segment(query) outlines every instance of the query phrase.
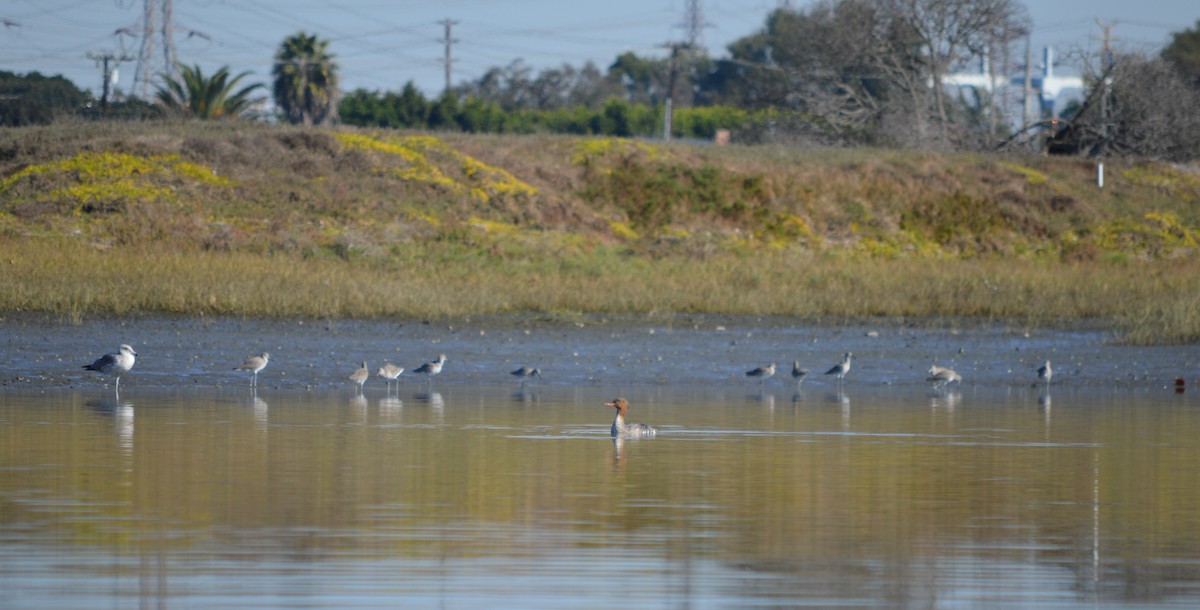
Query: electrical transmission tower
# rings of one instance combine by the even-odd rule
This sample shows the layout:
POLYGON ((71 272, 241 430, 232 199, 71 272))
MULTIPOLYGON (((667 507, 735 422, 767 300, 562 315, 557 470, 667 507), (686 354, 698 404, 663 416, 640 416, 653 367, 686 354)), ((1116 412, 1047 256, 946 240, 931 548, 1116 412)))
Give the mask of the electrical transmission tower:
MULTIPOLYGON (((148 97, 150 85, 155 80, 158 73, 170 78, 178 78, 178 60, 174 37, 175 32, 179 30, 174 21, 173 0, 143 0, 143 15, 139 25, 118 29, 116 33, 141 39, 137 58, 138 62, 132 90, 134 95, 144 99, 148 97), (156 59, 160 51, 162 60, 161 67, 156 59)), ((199 31, 184 29, 188 37, 197 36, 208 40, 208 36, 199 31)))
POLYGON ((707 25, 704 20, 703 11, 701 0, 687 0, 686 3, 684 21, 682 25, 686 33, 686 43, 689 47, 698 48, 704 29, 707 25))

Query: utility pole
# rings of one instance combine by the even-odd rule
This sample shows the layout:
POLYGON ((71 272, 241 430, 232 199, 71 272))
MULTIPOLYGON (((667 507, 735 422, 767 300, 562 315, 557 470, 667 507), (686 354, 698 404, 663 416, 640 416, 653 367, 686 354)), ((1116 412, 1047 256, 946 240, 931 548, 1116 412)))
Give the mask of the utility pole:
POLYGON ((444 91, 449 92, 452 87, 452 49, 453 45, 456 41, 452 36, 452 27, 460 22, 447 18, 441 22, 444 26, 444 37, 440 42, 444 42, 444 64, 445 84, 444 91))
POLYGON ((672 42, 664 45, 671 49, 671 53, 667 89, 664 102, 663 137, 663 141, 670 141, 672 136, 673 118, 673 101, 679 69, 679 58, 681 50, 689 50, 691 46, 686 43, 678 43, 672 42))
POLYGON ((1031 125, 1033 112, 1031 107, 1033 87, 1032 86, 1032 52, 1030 39, 1028 35, 1026 39, 1023 87, 1023 127, 1027 128, 1031 125))
POLYGON ((106 115, 108 108, 108 103, 114 75, 120 62, 132 60, 134 58, 124 54, 116 55, 109 51, 94 53, 89 51, 88 58, 96 61, 98 65, 102 67, 102 95, 100 100, 102 113, 106 115))
POLYGON ((1096 22, 1102 32, 1101 39, 1102 43, 1100 72, 1103 82, 1099 84, 1104 88, 1100 101, 1101 159, 1098 166, 1098 180, 1101 187, 1103 186, 1103 147, 1107 145, 1108 127, 1108 104, 1111 93, 1111 83, 1110 70, 1114 62, 1112 47, 1113 38, 1112 31, 1117 23, 1108 24, 1097 17, 1096 22))

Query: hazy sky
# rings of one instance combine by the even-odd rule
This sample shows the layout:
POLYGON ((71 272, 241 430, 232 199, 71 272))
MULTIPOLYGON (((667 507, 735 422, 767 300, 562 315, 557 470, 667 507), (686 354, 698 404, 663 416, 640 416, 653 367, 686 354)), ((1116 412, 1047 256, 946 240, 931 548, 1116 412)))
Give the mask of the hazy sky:
MULTIPOLYGON (((630 51, 647 56, 665 56, 664 42, 683 40, 686 0, 444 0, 440 1, 332 0, 174 0, 175 41, 180 62, 200 65, 208 72, 227 64, 234 72, 251 71, 251 81, 268 81, 273 53, 283 38, 302 30, 326 38, 341 68, 344 89, 397 90, 410 80, 429 95, 437 94, 443 86, 443 20, 453 19, 453 81, 477 79, 488 67, 506 65, 518 58, 536 69, 568 63, 577 67, 590 60, 604 70, 620 52, 630 51)), ((140 40, 115 33, 124 27, 139 32, 144 0, 0 0, 0 69, 20 73, 62 74, 83 88, 99 91, 100 71, 88 52, 121 51, 137 57, 140 40)), ((1096 19, 1112 24, 1117 47, 1154 52, 1169 40, 1169 33, 1194 26, 1200 18, 1200 0, 1043 0, 1026 3, 1034 22, 1033 46, 1054 45, 1064 63, 1070 64, 1070 51, 1098 48, 1101 31, 1096 19)), ((730 42, 761 29, 768 12, 785 2, 766 0, 702 0, 703 42, 712 57, 723 57, 730 42)), ((138 61, 122 63, 118 88, 131 88, 138 61)), ((802 8, 808 1, 792 0, 791 5, 802 8)))

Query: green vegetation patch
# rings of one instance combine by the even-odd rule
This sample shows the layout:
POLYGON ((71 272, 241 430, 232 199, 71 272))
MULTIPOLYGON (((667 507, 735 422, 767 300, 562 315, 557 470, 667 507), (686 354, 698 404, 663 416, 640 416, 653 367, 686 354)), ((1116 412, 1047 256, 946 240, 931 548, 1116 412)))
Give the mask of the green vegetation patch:
POLYGON ((375 136, 356 133, 339 132, 334 135, 344 146, 350 149, 376 153, 377 171, 386 171, 406 181, 440 187, 454 193, 468 195, 479 202, 488 202, 495 198, 514 197, 531 197, 537 194, 537 189, 520 180, 504 169, 486 164, 455 149, 437 137, 425 135, 399 135, 375 136))
POLYGON ((177 202, 181 193, 194 185, 226 188, 234 185, 231 180, 215 174, 211 169, 185 161, 175 154, 141 156, 108 151, 96 152, 88 151, 63 159, 25 167, 0 181, 0 199, 5 209, 17 216, 32 216, 48 213, 121 212, 129 202, 177 202))
POLYGON ((1120 252, 1148 258, 1171 258, 1191 255, 1195 253, 1200 242, 1200 229, 1185 226, 1176 215, 1169 213, 1149 212, 1138 218, 1118 218, 1094 228, 1092 235, 1093 242, 1101 250, 1111 252, 1120 252))
POLYGON ((1049 179, 1047 175, 1037 170, 1014 163, 1008 162, 1002 162, 998 165, 1018 174, 1024 176, 1028 184, 1043 184, 1047 183, 1049 179))

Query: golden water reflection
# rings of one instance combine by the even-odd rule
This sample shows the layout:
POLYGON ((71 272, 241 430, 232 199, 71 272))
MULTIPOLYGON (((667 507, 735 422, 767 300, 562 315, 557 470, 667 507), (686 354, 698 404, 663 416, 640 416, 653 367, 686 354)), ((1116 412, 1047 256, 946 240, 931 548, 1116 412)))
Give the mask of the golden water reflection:
POLYGON ((697 397, 663 391, 637 404, 636 419, 660 427, 658 439, 618 442, 608 439, 607 395, 557 389, 453 388, 396 395, 125 392, 119 401, 77 392, 5 396, 0 411, 0 534, 0 590, 23 605, 110 606, 146 596, 249 606, 285 606, 272 593, 297 576, 332 570, 350 580, 304 594, 304 600, 339 604, 364 593, 394 602, 473 594, 486 582, 500 605, 560 607, 583 592, 593 608, 622 587, 639 587, 666 600, 691 599, 699 606, 745 605, 757 600, 924 605, 940 603, 1125 602, 1176 604, 1200 602, 1200 487, 1197 407, 1173 397, 1056 395, 1052 414, 1048 396, 927 394, 888 397, 833 393, 697 397), (52 582, 135 580, 96 597, 63 600, 52 582), (524 592, 506 584, 524 579, 537 586, 524 592), (204 585, 212 579, 227 583, 218 592, 204 585))

